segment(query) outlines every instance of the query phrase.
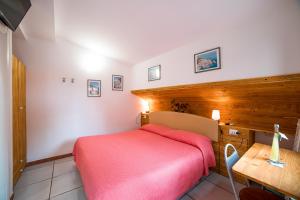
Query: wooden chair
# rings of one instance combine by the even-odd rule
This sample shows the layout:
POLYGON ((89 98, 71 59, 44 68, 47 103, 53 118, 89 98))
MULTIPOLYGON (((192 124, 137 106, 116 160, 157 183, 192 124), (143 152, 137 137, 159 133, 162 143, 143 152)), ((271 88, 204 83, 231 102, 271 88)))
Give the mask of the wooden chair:
POLYGON ((232 171, 232 166, 239 160, 239 156, 238 153, 235 148, 232 144, 226 144, 224 151, 224 155, 225 161, 226 166, 230 181, 234 194, 236 200, 278 200, 282 199, 278 197, 270 192, 263 190, 259 188, 249 187, 243 188, 238 194, 235 186, 235 182, 233 178, 232 171), (229 156, 227 155, 229 147, 233 149, 233 153, 229 156))

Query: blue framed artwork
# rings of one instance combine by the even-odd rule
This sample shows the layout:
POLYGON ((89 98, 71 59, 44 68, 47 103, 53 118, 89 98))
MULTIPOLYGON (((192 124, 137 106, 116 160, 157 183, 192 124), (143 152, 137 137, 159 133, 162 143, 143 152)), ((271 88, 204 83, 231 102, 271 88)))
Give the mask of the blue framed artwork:
POLYGON ((101 97, 101 80, 93 80, 89 79, 87 82, 87 96, 90 97, 101 97))
POLYGON ((220 47, 218 47, 213 49, 205 51, 200 53, 194 54, 194 67, 195 73, 203 72, 217 69, 221 69, 220 51, 220 47))

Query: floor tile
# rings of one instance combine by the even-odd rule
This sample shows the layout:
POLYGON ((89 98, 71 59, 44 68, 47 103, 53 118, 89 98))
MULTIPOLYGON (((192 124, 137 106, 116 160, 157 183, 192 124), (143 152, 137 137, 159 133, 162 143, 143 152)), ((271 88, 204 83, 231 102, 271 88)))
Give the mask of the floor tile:
POLYGON ((75 171, 53 178, 51 192, 51 197, 67 192, 74 189, 82 186, 82 185, 79 173, 76 171, 75 171))
POLYGON ((15 190, 14 193, 14 200, 45 200, 49 198, 50 188, 51 184, 51 180, 47 180, 45 181, 44 181, 20 188, 15 190))
POLYGON ((67 161, 72 161, 70 160, 74 161, 74 157, 73 156, 69 156, 71 157, 68 157, 60 159, 53 161, 57 164, 58 163, 66 162, 67 161))
MULTIPOLYGON (((216 173, 211 174, 209 177, 208 176, 206 180, 226 190, 229 192, 233 193, 233 190, 228 177, 225 177, 216 173)), ((242 188, 246 187, 246 186, 236 182, 236 186, 237 192, 238 194, 239 192, 242 188)))
POLYGON ((183 197, 178 200, 192 200, 188 195, 184 195, 183 197))
POLYGON ((83 188, 81 187, 82 188, 75 189, 69 192, 64 193, 51 198, 51 200, 86 200, 85 194, 83 188))
POLYGON ((45 180, 50 179, 52 176, 53 169, 53 165, 48 165, 46 166, 40 167, 33 170, 24 171, 15 187, 16 189, 19 188, 35 183, 45 180))
POLYGON ((48 162, 35 165, 30 166, 25 168, 24 171, 25 172, 41 168, 49 166, 53 166, 54 162, 55 161, 52 161, 48 162))
POLYGON ((205 179, 212 175, 216 173, 217 172, 215 172, 211 170, 210 169, 209 174, 208 176, 203 176, 205 179))
POLYGON ((54 166, 54 173, 53 175, 54 177, 77 170, 75 163, 73 160, 67 160, 67 161, 55 163, 54 166))
POLYGON ((190 196, 195 200, 208 200, 206 199, 213 200, 234 200, 234 198, 233 194, 205 180, 205 181, 202 182, 196 187, 191 191, 189 192, 189 196, 190 196))

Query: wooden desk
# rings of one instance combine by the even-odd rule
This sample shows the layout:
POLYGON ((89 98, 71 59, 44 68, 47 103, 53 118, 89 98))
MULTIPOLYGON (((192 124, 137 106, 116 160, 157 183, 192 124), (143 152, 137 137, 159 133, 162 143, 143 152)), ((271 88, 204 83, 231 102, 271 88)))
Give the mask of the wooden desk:
POLYGON ((279 192, 293 198, 300 199, 300 153, 299 153, 285 149, 280 149, 280 156, 282 162, 286 163, 284 168, 277 167, 270 165, 267 161, 269 157, 271 150, 271 146, 257 143, 255 143, 240 159, 233 167, 233 171, 248 179, 256 182, 271 189, 277 190, 279 192))

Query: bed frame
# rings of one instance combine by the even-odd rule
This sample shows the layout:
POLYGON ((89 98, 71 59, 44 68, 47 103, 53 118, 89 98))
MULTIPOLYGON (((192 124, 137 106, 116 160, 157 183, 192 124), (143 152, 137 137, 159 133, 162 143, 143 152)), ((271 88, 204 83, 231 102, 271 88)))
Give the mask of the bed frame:
POLYGON ((213 141, 218 142, 218 121, 196 115, 184 113, 175 112, 167 111, 156 111, 158 112, 153 112, 149 113, 149 123, 153 123, 168 126, 172 128, 177 129, 185 130, 194 132, 207 136, 213 140, 213 141))

